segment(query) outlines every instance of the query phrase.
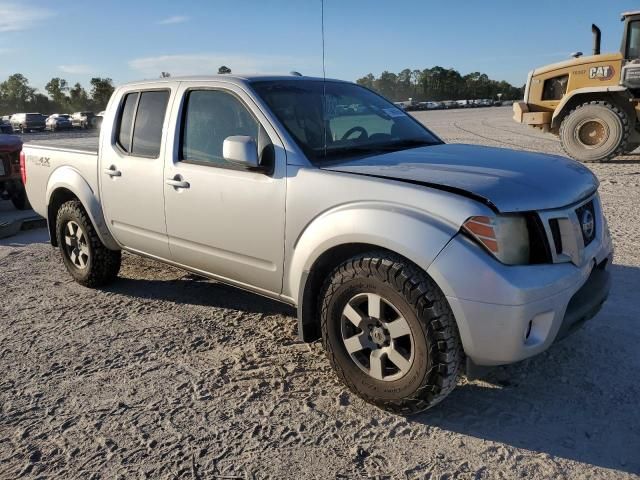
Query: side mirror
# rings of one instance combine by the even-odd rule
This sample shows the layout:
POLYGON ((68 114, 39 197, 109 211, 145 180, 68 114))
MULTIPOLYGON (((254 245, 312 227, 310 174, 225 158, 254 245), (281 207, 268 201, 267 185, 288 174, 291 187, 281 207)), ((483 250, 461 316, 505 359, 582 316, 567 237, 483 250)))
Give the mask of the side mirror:
POLYGON ((225 139, 223 143, 223 158, 228 161, 236 164, 243 165, 248 168, 259 168, 259 160, 257 150, 257 145, 254 139, 249 136, 230 136, 225 139))

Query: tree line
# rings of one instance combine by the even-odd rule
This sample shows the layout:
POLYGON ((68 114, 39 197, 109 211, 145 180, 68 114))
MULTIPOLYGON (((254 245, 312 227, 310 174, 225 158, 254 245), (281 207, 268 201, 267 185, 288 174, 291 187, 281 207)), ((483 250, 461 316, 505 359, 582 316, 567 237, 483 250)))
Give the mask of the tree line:
POLYGON ((377 78, 371 73, 355 81, 359 84, 374 90, 389 99, 395 101, 405 101, 411 98, 415 101, 434 101, 489 98, 495 100, 500 93, 502 100, 513 100, 522 99, 524 92, 524 87, 517 88, 505 81, 492 80, 485 73, 475 72, 463 76, 456 70, 436 66, 422 70, 404 69, 398 74, 387 71, 382 72, 377 78))
POLYGON ((30 85, 28 79, 19 72, 10 76, 4 81, 0 83, 0 114, 7 115, 22 112, 36 112, 44 114, 61 113, 68 113, 78 111, 91 111, 98 112, 104 110, 114 89, 112 78, 93 77, 90 81, 90 88, 88 92, 79 82, 71 87, 65 79, 57 77, 52 78, 45 86, 46 95, 30 85))

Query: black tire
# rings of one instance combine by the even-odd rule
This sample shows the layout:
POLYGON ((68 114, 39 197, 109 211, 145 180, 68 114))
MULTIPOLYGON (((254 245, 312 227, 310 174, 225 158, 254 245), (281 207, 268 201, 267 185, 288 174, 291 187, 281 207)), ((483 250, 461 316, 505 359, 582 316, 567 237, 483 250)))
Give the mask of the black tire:
POLYGON ((638 143, 628 142, 624 150, 625 153, 629 154, 633 152, 639 147, 640 147, 640 143, 638 143))
POLYGON ((561 124, 559 135, 563 149, 570 157, 586 163, 601 162, 606 162, 625 152, 631 129, 631 124, 629 116, 626 112, 614 104, 604 101, 591 101, 578 106, 565 117, 561 124), (589 131, 594 132, 593 136, 588 135, 589 131))
POLYGON ((31 206, 26 193, 24 187, 20 187, 18 191, 13 193, 11 197, 11 201, 15 208, 19 210, 26 210, 31 208, 31 206))
POLYGON ((56 219, 56 230, 57 240, 66 268, 73 278, 81 285, 92 288, 102 286, 113 282, 117 277, 121 263, 121 251, 115 251, 107 249, 100 240, 82 204, 76 199, 63 204, 58 211, 56 219), (82 229, 84 240, 81 244, 86 253, 83 257, 84 267, 79 266, 72 258, 71 252, 75 249, 68 245, 65 237, 68 236, 68 227, 70 223, 74 223, 82 229))
MULTIPOLYGON (((386 410, 402 414, 411 414, 428 409, 444 399, 455 387, 461 371, 463 352, 455 320, 444 294, 430 277, 417 266, 397 255, 382 251, 360 254, 344 262, 335 269, 324 284, 320 298, 321 324, 323 343, 328 358, 338 377, 354 393, 366 401, 386 410), (348 322, 344 313, 345 306, 364 294, 374 294, 389 303, 399 317, 405 319, 410 329, 411 351, 411 362, 405 372, 392 373, 387 380, 374 378, 362 368, 348 351, 343 339, 345 326, 348 322)), ((395 366, 383 352, 382 371, 387 371, 395 366)), ((366 348, 356 353, 372 358, 373 349, 366 348)), ((374 348, 389 349, 388 342, 374 348)), ((370 309, 364 316, 370 321, 370 309)), ((361 328, 363 333, 354 336, 366 335, 365 328, 361 328)))

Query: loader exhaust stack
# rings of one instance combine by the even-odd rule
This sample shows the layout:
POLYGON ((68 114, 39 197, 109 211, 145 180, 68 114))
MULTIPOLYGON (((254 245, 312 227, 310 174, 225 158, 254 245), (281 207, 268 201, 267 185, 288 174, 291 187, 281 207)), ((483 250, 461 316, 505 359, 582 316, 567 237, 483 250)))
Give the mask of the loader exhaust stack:
POLYGON ((593 55, 599 55, 600 53, 601 41, 601 31, 597 25, 593 24, 592 23, 593 41, 593 55))

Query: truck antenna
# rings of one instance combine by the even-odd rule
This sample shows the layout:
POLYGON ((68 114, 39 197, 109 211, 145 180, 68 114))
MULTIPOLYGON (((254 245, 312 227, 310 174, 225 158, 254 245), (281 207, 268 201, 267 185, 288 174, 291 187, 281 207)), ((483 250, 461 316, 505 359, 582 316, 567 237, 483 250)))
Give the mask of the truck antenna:
POLYGON ((324 20, 324 0, 321 0, 321 28, 322 50, 322 61, 323 83, 322 110, 323 109, 322 115, 323 119, 323 132, 324 158, 326 158, 327 142, 327 127, 328 119, 326 118, 327 110, 326 87, 326 80, 325 57, 325 43, 324 20))

